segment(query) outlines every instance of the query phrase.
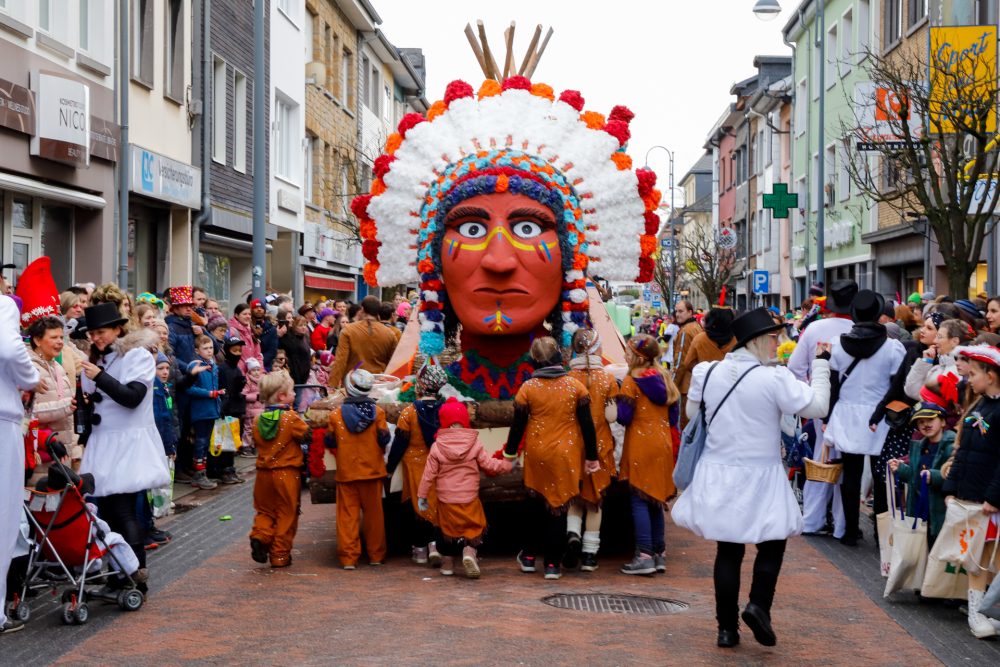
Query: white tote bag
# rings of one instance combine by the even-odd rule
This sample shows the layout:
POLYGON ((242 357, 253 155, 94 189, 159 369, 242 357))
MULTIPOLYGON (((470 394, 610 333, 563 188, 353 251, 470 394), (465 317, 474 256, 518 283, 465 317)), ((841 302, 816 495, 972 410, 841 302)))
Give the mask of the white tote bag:
MULTIPOLYGON (((888 597, 891 593, 902 590, 920 590, 923 582, 928 558, 927 533, 929 513, 929 492, 926 480, 921 475, 920 490, 920 498, 913 517, 906 516, 902 507, 897 507, 895 494, 890 495, 892 514, 890 541, 891 547, 890 568, 883 596, 888 597)), ((889 472, 887 479, 893 475, 889 472)))
MULTIPOLYGON (((953 498, 947 505, 945 520, 931 553, 936 559, 962 567, 970 573, 976 574, 986 570, 980 563, 989 561, 985 559, 986 535, 990 517, 982 512, 982 503, 967 502, 953 498)), ((995 541, 991 548, 995 551, 999 542, 995 541)))

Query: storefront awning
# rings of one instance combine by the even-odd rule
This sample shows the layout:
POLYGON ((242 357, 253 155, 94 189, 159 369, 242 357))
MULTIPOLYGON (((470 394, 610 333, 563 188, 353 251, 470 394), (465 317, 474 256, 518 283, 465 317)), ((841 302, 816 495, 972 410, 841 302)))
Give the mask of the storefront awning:
POLYGON ((349 292, 354 291, 356 286, 354 281, 342 278, 323 276, 306 273, 304 276, 304 286, 308 288, 323 290, 345 291, 349 292))
POLYGON ((82 192, 68 188, 51 185, 32 179, 0 172, 0 189, 9 190, 53 201, 91 209, 103 209, 106 205, 106 200, 102 197, 82 192))

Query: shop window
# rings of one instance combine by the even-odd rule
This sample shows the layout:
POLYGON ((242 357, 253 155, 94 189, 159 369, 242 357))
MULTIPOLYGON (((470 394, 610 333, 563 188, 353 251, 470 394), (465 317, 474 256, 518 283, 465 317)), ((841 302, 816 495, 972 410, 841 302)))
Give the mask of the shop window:
POLYGON ((229 312, 230 306, 230 287, 231 265, 229 257, 208 253, 200 253, 198 265, 198 284, 204 287, 208 295, 219 302, 220 309, 224 312, 229 312))
POLYGON ((4 241, 6 248, 3 256, 12 258, 8 262, 15 264, 15 275, 19 275, 28 264, 42 255, 51 257, 51 272, 59 290, 73 284, 73 229, 74 213, 72 207, 44 203, 40 200, 8 194, 5 201, 0 197, 0 211, 6 211, 7 231, 4 241))
POLYGON ((57 286, 61 289, 73 283, 73 227, 74 212, 71 207, 58 205, 42 204, 40 208, 42 228, 41 233, 41 253, 50 257, 52 274, 57 286))

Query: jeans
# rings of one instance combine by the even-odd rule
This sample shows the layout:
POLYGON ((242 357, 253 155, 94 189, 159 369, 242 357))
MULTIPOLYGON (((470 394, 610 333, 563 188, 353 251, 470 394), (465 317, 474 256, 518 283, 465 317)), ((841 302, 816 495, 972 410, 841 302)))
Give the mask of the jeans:
POLYGON ((140 568, 146 568, 146 554, 144 546, 144 530, 137 513, 138 493, 125 493, 93 498, 93 500, 98 509, 100 517, 107 522, 111 530, 120 534, 132 549, 138 559, 140 568))
POLYGON ((194 452, 193 457, 196 470, 205 470, 205 462, 208 456, 211 442, 211 437, 215 420, 196 420, 192 422, 194 434, 194 452))
MULTIPOLYGON (((745 550, 745 544, 718 542, 714 570, 714 580, 716 603, 716 615, 719 629, 734 630, 738 629, 740 572, 745 550)), ((773 540, 757 544, 757 553, 754 563, 752 581, 749 600, 770 614, 773 599, 786 545, 786 540, 773 540)))
POLYGON ((646 500, 633 491, 630 498, 631 510, 634 527, 634 533, 637 550, 645 554, 650 555, 663 552, 665 548, 665 522, 663 509, 658 502, 646 500))

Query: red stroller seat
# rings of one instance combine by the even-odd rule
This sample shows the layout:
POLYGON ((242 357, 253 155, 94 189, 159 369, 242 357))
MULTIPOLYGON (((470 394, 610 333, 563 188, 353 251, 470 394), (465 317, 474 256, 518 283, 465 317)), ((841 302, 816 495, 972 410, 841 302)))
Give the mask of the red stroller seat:
POLYGON ((43 529, 47 539, 42 544, 42 552, 45 559, 51 561, 61 559, 67 567, 80 567, 87 561, 91 561, 104 555, 106 551, 97 540, 90 544, 89 555, 87 548, 93 523, 78 490, 71 485, 61 491, 44 491, 30 490, 29 509, 36 520, 43 529))

